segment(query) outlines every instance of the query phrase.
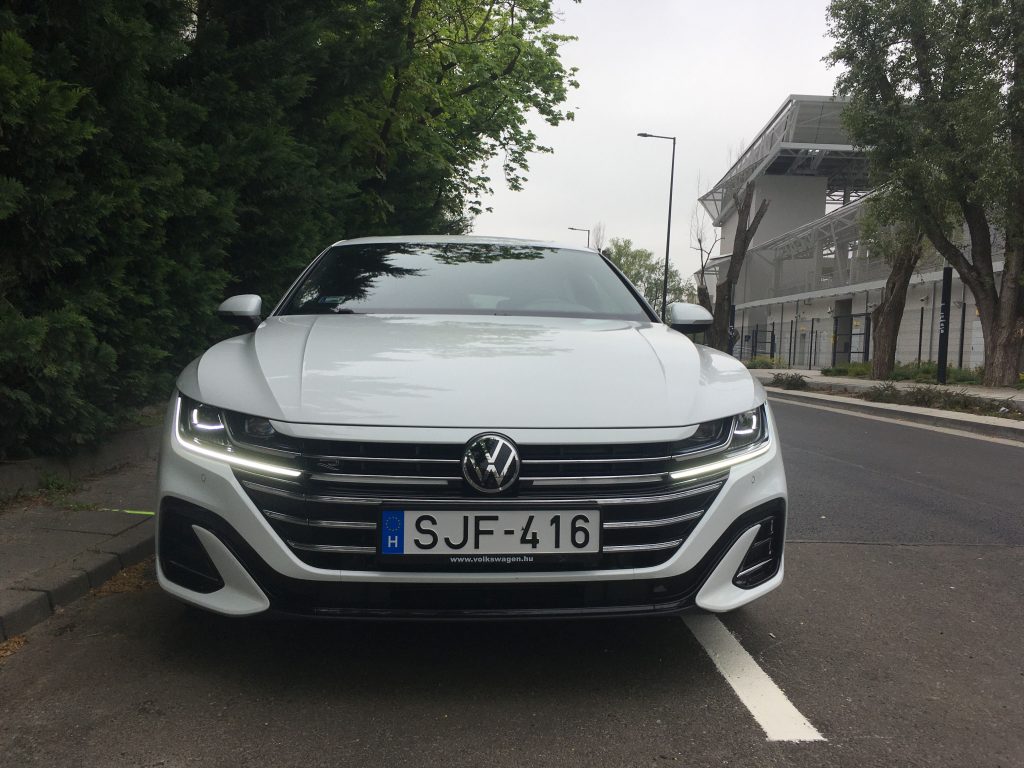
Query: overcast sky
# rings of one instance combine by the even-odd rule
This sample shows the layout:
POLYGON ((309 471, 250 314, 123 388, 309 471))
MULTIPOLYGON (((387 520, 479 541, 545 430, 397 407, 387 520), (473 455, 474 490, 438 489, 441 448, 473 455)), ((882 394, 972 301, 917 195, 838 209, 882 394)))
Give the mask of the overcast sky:
POLYGON ((836 76, 821 60, 831 47, 825 36, 825 0, 584 0, 579 4, 554 0, 561 18, 557 30, 580 38, 562 48, 564 65, 579 67, 579 89, 570 93, 568 107, 576 112, 576 120, 553 128, 538 119, 531 122, 543 143, 555 149, 553 154, 532 156, 527 185, 521 192, 510 192, 502 182, 499 163, 491 164, 495 193, 486 203, 495 209, 476 218, 474 234, 528 237, 585 245, 586 233, 567 231, 570 226, 587 228, 603 221, 607 237, 631 238, 635 244, 664 257, 671 142, 635 137, 638 131, 677 136, 671 261, 688 277, 700 264, 690 246, 690 220, 697 196, 698 177, 704 192, 722 176, 740 150, 752 140, 789 94, 831 94, 836 76))

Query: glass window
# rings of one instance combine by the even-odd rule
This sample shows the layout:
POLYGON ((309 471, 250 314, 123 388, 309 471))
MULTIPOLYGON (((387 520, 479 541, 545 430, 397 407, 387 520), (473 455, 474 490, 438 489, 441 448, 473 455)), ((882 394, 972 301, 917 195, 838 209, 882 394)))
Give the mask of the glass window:
POLYGON ((613 269, 596 253, 535 246, 476 243, 385 243, 335 246, 325 253, 297 287, 289 294, 280 314, 371 313, 529 315, 614 318, 650 322, 650 317, 613 269))

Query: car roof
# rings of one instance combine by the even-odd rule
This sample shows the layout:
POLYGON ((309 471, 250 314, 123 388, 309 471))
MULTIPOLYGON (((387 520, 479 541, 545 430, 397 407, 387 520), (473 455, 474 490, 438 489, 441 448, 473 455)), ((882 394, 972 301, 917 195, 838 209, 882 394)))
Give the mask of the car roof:
POLYGON ((414 236, 394 236, 364 237, 338 241, 331 246, 362 244, 438 244, 461 243, 491 245, 542 247, 579 251, 587 251, 597 253, 596 249, 556 242, 521 238, 480 236, 448 235, 418 235, 414 236))

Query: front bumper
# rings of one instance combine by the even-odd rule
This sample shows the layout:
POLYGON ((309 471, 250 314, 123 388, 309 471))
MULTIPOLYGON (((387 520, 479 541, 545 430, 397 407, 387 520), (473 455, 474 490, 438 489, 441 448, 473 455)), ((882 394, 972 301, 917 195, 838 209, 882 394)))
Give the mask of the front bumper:
POLYGON ((781 555, 777 572, 756 588, 744 591, 731 582, 758 526, 768 518, 783 526, 786 508, 781 500, 765 504, 740 515, 693 569, 677 576, 596 581, 564 580, 544 582, 459 582, 453 583, 352 581, 314 581, 285 576, 270 568, 232 527, 211 511, 168 497, 161 507, 162 521, 186 522, 196 533, 195 543, 203 548, 221 581, 212 592, 198 592, 169 579, 164 567, 179 568, 180 550, 163 547, 157 569, 161 585, 170 593, 190 603, 231 616, 266 612, 326 618, 464 619, 607 617, 675 614, 698 606, 713 610, 729 610, 758 597, 781 583, 783 572, 781 555))
POLYGON ((654 567, 551 571, 423 572, 358 570, 344 571, 315 567, 296 558, 252 502, 231 468, 218 460, 183 450, 166 430, 159 471, 158 578, 163 589, 188 603, 229 616, 270 612, 325 617, 477 618, 660 615, 698 607, 714 611, 732 610, 778 587, 783 577, 782 543, 785 525, 787 493, 781 455, 775 439, 765 454, 730 469, 721 490, 681 547, 666 561, 654 567), (735 579, 744 558, 770 519, 777 542, 774 565, 766 578, 751 586, 735 579))

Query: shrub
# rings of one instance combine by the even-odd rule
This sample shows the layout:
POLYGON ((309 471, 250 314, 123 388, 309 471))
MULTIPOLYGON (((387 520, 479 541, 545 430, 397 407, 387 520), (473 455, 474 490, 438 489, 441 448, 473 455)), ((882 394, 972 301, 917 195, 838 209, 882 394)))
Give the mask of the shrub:
POLYGON ((789 390, 802 390, 808 387, 807 380, 803 375, 795 373, 775 373, 767 386, 777 387, 789 390))
POLYGON ((870 378, 871 372, 871 364, 868 362, 852 362, 848 363, 840 363, 833 367, 828 367, 821 370, 822 375, 829 376, 864 378, 870 378))
POLYGON ((784 364, 781 358, 772 358, 768 356, 756 356, 745 362, 747 369, 770 369, 787 368, 788 366, 784 364))
POLYGON ((934 407, 940 404, 941 400, 941 392, 935 386, 915 386, 902 391, 903 398, 902 402, 909 405, 924 407, 934 407))
MULTIPOLYGON (((937 375, 938 367, 936 362, 925 361, 921 363, 896 364, 891 378, 897 381, 912 381, 924 383, 937 383, 937 375)), ((982 380, 983 368, 964 369, 951 366, 947 368, 947 384, 980 384, 982 380)))
POLYGON ((891 382, 884 382, 870 388, 864 392, 863 398, 872 402, 895 403, 900 402, 901 391, 891 382))
POLYGON ((1013 399, 998 401, 971 395, 964 389, 949 390, 934 386, 914 386, 903 390, 890 380, 872 387, 860 395, 863 399, 871 401, 933 408, 1021 419, 1024 413, 1013 399))

